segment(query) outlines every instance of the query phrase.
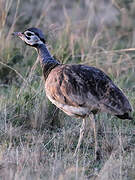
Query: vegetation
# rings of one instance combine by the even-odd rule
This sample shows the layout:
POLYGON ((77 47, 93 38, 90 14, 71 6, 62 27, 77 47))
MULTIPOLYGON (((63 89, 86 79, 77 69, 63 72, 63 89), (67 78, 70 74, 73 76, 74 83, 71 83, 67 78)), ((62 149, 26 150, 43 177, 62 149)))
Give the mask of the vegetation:
POLYGON ((87 121, 87 130, 81 146, 80 153, 77 157, 73 157, 79 134, 79 130, 82 120, 72 118, 60 111, 48 101, 45 95, 41 68, 36 58, 37 56, 35 50, 29 47, 19 40, 11 35, 13 31, 22 31, 27 28, 33 26, 40 27, 44 32, 46 36, 48 47, 53 55, 63 63, 80 63, 98 67, 108 74, 114 81, 126 94, 134 109, 135 107, 135 30, 134 26, 135 4, 134 0, 107 0, 93 0, 89 1, 75 0, 62 1, 54 0, 42 0, 38 1, 34 0, 6 0, 0 0, 0 140, 0 179, 17 180, 69 180, 73 179, 78 180, 86 180, 90 179, 103 180, 131 180, 135 179, 135 112, 132 113, 133 121, 124 120, 124 121, 106 114, 100 114, 96 116, 96 124, 98 131, 98 139, 102 157, 100 161, 94 161, 94 143, 93 132, 89 118, 87 121))

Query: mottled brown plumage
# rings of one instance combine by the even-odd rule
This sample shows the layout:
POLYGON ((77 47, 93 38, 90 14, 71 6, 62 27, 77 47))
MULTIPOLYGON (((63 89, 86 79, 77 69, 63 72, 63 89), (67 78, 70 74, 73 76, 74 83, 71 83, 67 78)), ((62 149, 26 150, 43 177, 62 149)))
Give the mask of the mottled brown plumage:
POLYGON ((82 65, 59 65, 51 70, 51 71, 47 78, 45 83, 45 87, 46 93, 49 99, 57 106, 69 115, 73 116, 82 117, 88 116, 92 111, 93 113, 100 112, 106 112, 118 116, 123 119, 126 118, 130 118, 127 114, 131 111, 131 107, 126 97, 122 92, 112 81, 105 73, 98 69, 94 67, 90 67, 82 65))

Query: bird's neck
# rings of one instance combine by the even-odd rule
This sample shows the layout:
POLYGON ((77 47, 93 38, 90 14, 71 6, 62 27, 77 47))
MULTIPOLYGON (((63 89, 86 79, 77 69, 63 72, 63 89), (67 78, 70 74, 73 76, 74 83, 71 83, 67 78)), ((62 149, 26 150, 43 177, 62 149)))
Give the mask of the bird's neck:
POLYGON ((38 52, 38 57, 40 61, 41 66, 43 70, 43 72, 45 79, 47 78, 51 70, 55 67, 61 64, 57 61, 57 60, 52 57, 45 44, 41 44, 36 47, 36 48, 38 52))

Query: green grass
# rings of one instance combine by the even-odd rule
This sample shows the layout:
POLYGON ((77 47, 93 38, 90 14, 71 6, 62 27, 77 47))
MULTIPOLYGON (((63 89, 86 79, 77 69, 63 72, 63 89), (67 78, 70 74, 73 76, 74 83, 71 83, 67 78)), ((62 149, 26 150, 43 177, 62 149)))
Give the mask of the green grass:
POLYGON ((0 0, 0 7, 2 7, 2 11, 0 11, 0 140, 0 179, 31 180, 35 179, 54 180, 85 180, 89 179, 104 180, 126 180, 135 179, 135 114, 134 110, 135 106, 135 58, 134 19, 135 3, 129 0, 119 1, 111 0, 105 3, 97 1, 70 1, 38 1, 0 0), (81 145, 80 152, 77 157, 73 157, 79 135, 79 130, 82 120, 69 117, 49 102, 45 95, 44 88, 44 83, 41 68, 39 64, 36 60, 37 55, 35 51, 16 38, 11 37, 12 32, 17 30, 21 31, 32 26, 39 26, 45 33, 49 49, 53 55, 63 63, 80 63, 98 67, 108 74, 112 79, 124 92, 127 96, 133 107, 133 121, 126 120, 122 121, 105 113, 96 115, 96 124, 98 131, 98 140, 102 157, 100 161, 94 161, 94 141, 92 125, 89 119, 87 119, 87 127, 83 141, 81 145))

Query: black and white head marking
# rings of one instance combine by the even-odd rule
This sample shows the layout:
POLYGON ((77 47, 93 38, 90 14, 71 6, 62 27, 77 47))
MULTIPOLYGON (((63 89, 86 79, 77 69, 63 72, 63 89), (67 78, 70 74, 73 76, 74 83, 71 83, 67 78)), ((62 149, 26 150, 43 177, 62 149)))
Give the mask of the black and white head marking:
POLYGON ((23 32, 14 32, 13 35, 15 35, 22 39, 27 45, 35 47, 41 44, 45 44, 45 39, 44 35, 40 29, 33 27, 34 28, 30 28, 26 30, 22 33, 23 32))
POLYGON ((31 46, 42 44, 44 43, 39 37, 38 35, 31 31, 27 30, 23 32, 24 37, 23 35, 21 38, 24 42, 25 40, 25 43, 31 46))

